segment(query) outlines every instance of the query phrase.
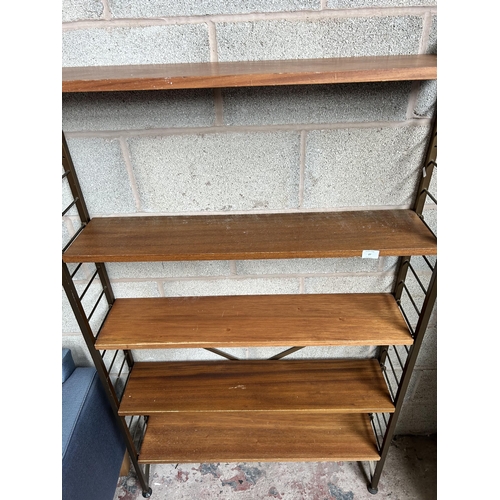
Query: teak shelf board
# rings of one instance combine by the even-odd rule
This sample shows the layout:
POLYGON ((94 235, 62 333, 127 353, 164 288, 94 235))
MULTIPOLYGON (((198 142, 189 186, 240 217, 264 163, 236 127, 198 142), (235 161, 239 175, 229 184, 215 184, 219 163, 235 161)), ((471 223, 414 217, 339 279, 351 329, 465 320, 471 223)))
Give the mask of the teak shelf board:
POLYGON ((383 293, 363 294, 311 294, 153 298, 134 298, 116 299, 98 335, 95 346, 98 350, 117 349, 190 348, 269 346, 385 345, 411 345, 413 341, 403 317, 392 294, 383 293))
POLYGON ((105 262, 268 259, 296 258, 361 257, 363 250, 378 250, 382 256, 435 255, 437 250, 436 239, 413 211, 401 209, 308 213, 178 216, 152 216, 93 218, 63 255, 63 262, 105 262))
POLYGON ((374 359, 355 360, 288 360, 169 362, 135 362, 119 408, 119 415, 148 415, 167 412, 208 412, 261 411, 292 412, 315 411, 332 413, 369 412, 393 412, 394 408, 378 361, 374 359))
POLYGON ((70 92, 146 90, 255 86, 346 83, 437 79, 437 57, 433 55, 398 55, 394 56, 355 57, 270 61, 223 62, 141 65, 86 67, 68 67, 62 69, 62 92, 70 92))
POLYGON ((139 463, 181 463, 246 462, 269 461, 277 462, 294 461, 376 461, 380 459, 368 414, 343 414, 254 412, 250 413, 233 413, 176 413, 153 415, 149 417, 147 429, 139 456, 139 463))

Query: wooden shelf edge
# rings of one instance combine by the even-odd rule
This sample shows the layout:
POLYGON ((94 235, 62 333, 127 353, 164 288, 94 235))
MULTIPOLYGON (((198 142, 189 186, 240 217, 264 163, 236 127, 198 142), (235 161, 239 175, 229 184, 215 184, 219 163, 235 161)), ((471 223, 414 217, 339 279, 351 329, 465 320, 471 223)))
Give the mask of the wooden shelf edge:
POLYGON ((436 239, 414 212, 408 209, 372 210, 355 211, 272 213, 255 214, 199 215, 193 216, 175 215, 132 217, 107 217, 93 218, 62 256, 65 263, 96 262, 125 262, 205 260, 229 260, 307 258, 361 257, 363 250, 378 250, 380 256, 435 255, 437 251, 436 239))
POLYGON ((353 57, 293 60, 220 62, 144 65, 85 67, 62 67, 62 92, 124 91, 137 90, 158 90, 188 88, 210 88, 318 84, 328 84, 417 80, 429 80, 437 78, 437 55, 400 55, 390 56, 353 57))
POLYGON ((386 293, 288 294, 142 298, 122 298, 116 299, 97 337, 95 347, 100 350, 119 349, 218 348, 247 347, 338 346, 399 345, 412 345, 413 341, 405 321, 392 294, 386 293))
POLYGON ((308 412, 302 415, 290 414, 271 414, 266 411, 250 415, 238 413, 209 415, 189 414, 156 415, 150 416, 139 458, 139 463, 190 463, 226 461, 235 462, 340 461, 378 461, 380 457, 368 415, 362 414, 338 415, 334 416, 308 412))
MULTIPOLYGON (((295 347, 289 343, 278 340, 270 340, 266 343, 261 342, 257 343, 250 341, 245 342, 241 341, 237 342, 221 342, 205 341, 186 343, 169 343, 159 342, 137 343, 117 342, 115 343, 103 341, 96 345, 96 349, 103 350, 122 350, 173 349, 227 349, 249 347, 261 347, 270 348, 275 347, 285 349, 295 347)), ((342 340, 340 341, 328 341, 320 342, 316 341, 300 342, 302 347, 313 347, 358 346, 385 345, 384 343, 342 340)), ((392 342, 391 345, 402 346, 411 346, 413 343, 413 339, 403 342, 392 342)))
POLYGON ((394 407, 378 361, 374 359, 296 360, 191 361, 181 362, 136 362, 132 370, 119 409, 119 416, 189 413, 212 414, 238 414, 263 412, 305 415, 311 412, 323 414, 394 413, 394 407))

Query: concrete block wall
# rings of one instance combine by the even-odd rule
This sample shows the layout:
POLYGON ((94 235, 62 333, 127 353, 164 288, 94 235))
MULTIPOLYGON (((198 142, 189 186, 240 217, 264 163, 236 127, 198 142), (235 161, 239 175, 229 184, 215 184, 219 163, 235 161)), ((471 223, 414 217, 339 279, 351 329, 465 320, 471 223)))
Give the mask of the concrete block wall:
MULTIPOLYGON (((434 82, 390 82, 369 84, 105 93, 65 94, 62 101, 63 128, 91 216, 127 215, 252 213, 326 211, 362 208, 410 207, 435 110, 437 86, 434 82)), ((433 0, 339 0, 209 1, 165 0, 126 2, 122 0, 67 0, 63 1, 62 47, 63 66, 123 65, 129 64, 312 58, 347 56, 435 53, 437 49, 437 6, 433 0)), ((393 290, 397 259, 386 257, 378 259, 308 259, 253 261, 177 262, 108 264, 108 270, 116 297, 299 293, 388 292, 393 290)), ((419 359, 398 433, 428 433, 436 431, 436 320, 434 315, 419 359)), ((63 293, 63 345, 73 348, 80 363, 91 363, 79 331, 63 293)), ((290 358, 374 356, 375 347, 309 348, 297 352, 290 358)), ((135 351, 136 359, 217 359, 211 352, 199 350, 135 351)), ((238 357, 252 359, 266 358, 285 348, 227 349, 238 357)), ((63 219, 63 239, 71 237, 79 226, 76 212, 71 211, 63 219)), ((430 202, 425 211, 427 222, 436 230, 436 207, 430 202)), ((79 286, 84 286, 92 272, 91 265, 84 265, 77 276, 79 286)), ((97 324, 104 311, 96 311, 93 319, 97 324)), ((415 262, 427 277, 426 266, 415 262)))

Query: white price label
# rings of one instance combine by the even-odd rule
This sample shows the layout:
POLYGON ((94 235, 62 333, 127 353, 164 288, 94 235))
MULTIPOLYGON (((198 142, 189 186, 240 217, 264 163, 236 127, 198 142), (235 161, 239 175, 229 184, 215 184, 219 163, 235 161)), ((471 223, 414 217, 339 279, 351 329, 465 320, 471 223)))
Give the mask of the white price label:
POLYGON ((377 250, 363 250, 362 253, 362 258, 371 259, 378 259, 379 257, 379 251, 377 250))

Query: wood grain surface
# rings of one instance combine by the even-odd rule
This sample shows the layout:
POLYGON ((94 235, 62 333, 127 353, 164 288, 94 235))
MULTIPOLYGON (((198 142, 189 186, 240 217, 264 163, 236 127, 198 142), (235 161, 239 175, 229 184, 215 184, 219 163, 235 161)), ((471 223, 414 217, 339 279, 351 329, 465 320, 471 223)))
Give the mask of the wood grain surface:
POLYGON ((246 413, 235 412, 233 413, 176 413, 153 415, 149 418, 148 425, 139 458, 139 463, 186 463, 245 462, 271 461, 275 462, 298 461, 375 461, 380 459, 368 414, 342 414, 258 412, 246 413))
POLYGON ((225 62, 142 65, 75 67, 62 68, 62 92, 72 92, 178 89, 185 88, 201 88, 311 84, 322 84, 437 79, 437 59, 435 55, 399 55, 397 56, 380 56, 271 61, 225 62))
POLYGON ((98 262, 263 259, 345 257, 361 257, 363 250, 378 250, 381 256, 434 255, 437 251, 436 239, 413 211, 402 209, 308 213, 179 216, 150 216, 93 218, 63 255, 63 262, 98 262))
POLYGON ((116 299, 96 340, 96 349, 214 348, 231 347, 359 345, 411 345, 413 340, 392 294, 355 294, 313 294, 188 297, 156 298, 134 298, 116 299))
POLYGON ((378 361, 373 359, 343 360, 313 360, 208 361, 178 362, 136 362, 133 368, 119 408, 119 415, 147 415, 166 412, 294 411, 298 412, 311 410, 337 413, 364 412, 393 412, 394 408, 378 361))

